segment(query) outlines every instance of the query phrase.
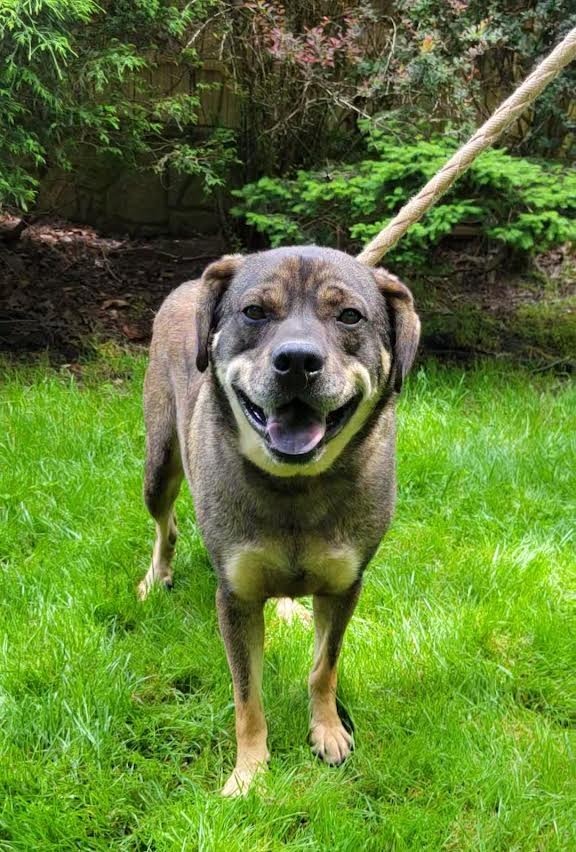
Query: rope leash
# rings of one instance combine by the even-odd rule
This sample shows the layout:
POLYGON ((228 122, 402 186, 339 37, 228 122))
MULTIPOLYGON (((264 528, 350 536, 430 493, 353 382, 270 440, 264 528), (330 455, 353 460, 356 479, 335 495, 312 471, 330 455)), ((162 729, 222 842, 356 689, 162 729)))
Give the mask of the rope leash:
POLYGON ((435 176, 422 188, 418 194, 408 201, 388 224, 363 250, 356 258, 369 266, 376 266, 385 253, 391 249, 413 224, 417 222, 469 167, 479 154, 493 144, 509 125, 515 121, 521 114, 576 56, 576 28, 574 28, 554 50, 545 58, 512 95, 507 98, 496 111, 475 133, 466 144, 455 153, 435 176))

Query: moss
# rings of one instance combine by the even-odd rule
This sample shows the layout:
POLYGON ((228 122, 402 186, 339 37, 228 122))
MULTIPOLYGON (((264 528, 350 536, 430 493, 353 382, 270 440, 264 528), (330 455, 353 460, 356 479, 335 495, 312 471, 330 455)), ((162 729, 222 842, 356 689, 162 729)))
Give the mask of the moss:
POLYGON ((498 350, 500 338, 498 321, 473 305, 466 305, 455 309, 449 313, 423 312, 423 347, 433 351, 450 350, 459 350, 475 352, 492 352, 498 350))
POLYGON ((545 353, 562 357, 576 358, 576 295, 567 298, 522 305, 515 311, 514 324, 514 332, 522 341, 527 348, 535 349, 545 353))
POLYGON ((524 281, 520 290, 525 301, 515 306, 504 301, 493 305, 489 311, 475 303, 473 295, 461 293, 445 307, 437 307, 443 303, 441 291, 429 292, 418 301, 423 327, 422 341, 423 349, 433 352, 508 354, 522 359, 535 358, 547 360, 576 359, 576 296, 560 296, 558 288, 551 292, 545 292, 540 288, 537 302, 535 290, 529 291, 524 281))

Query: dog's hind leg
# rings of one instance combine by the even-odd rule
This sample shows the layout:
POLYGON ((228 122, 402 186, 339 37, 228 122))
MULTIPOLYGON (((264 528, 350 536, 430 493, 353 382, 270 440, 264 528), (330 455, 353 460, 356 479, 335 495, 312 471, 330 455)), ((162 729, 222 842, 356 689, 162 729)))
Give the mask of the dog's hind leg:
POLYGON ((183 476, 183 470, 176 428, 174 406, 169 390, 156 375, 152 364, 146 377, 145 394, 145 415, 147 435, 147 446, 145 470, 144 499, 147 507, 156 524, 156 536, 150 568, 138 587, 139 598, 144 599, 154 584, 161 584, 170 589, 172 585, 172 569, 171 564, 177 537, 177 529, 173 509, 173 505, 179 492, 183 476))
POLYGON ((353 743, 352 737, 344 727, 338 714, 336 700, 337 672, 337 664, 345 629, 355 609, 360 590, 361 582, 357 581, 347 592, 339 595, 322 596, 314 595, 313 600, 315 630, 314 663, 309 680, 309 690, 311 706, 311 719, 310 738, 313 752, 326 762, 334 765, 343 762, 350 753, 353 743))

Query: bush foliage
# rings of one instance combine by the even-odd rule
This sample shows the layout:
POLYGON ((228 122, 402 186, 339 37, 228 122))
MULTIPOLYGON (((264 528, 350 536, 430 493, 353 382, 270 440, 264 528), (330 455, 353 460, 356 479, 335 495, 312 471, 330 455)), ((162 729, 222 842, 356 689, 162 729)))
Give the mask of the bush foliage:
POLYGON ((34 203, 40 179, 52 165, 70 171, 80 150, 111 155, 127 165, 149 164, 163 171, 169 164, 182 171, 200 174, 209 186, 221 180, 222 165, 231 159, 229 134, 220 131, 202 146, 191 143, 191 133, 198 120, 199 93, 162 95, 150 84, 148 73, 161 55, 169 54, 184 67, 199 62, 195 50, 187 45, 189 35, 214 5, 213 0, 197 0, 192 4, 179 0, 98 0, 5 0, 0 5, 0 205, 12 205, 25 211, 34 203))
MULTIPOLYGON (((312 242, 338 247, 353 253, 374 236, 410 197, 434 174, 458 146, 447 136, 415 140, 408 145, 383 132, 371 132, 367 144, 376 157, 351 164, 339 164, 329 169, 297 172, 291 180, 265 177, 235 193, 241 202, 232 211, 267 238, 271 245, 312 242)), ((446 196, 432 208, 422 221, 415 224, 389 256, 397 262, 417 266, 428 262, 430 248, 452 232, 456 225, 465 223, 487 239, 499 242, 521 253, 536 252, 576 239, 576 172, 559 164, 542 164, 536 161, 512 156, 502 150, 491 150, 484 153, 446 196)))
MULTIPOLYGON (((462 142, 475 126, 490 115, 498 101, 511 92, 576 23, 574 0, 527 0, 521 4, 503 0, 394 0, 387 4, 366 0, 352 4, 345 0, 239 0, 218 18, 226 56, 230 58, 230 72, 242 97, 243 118, 238 140, 247 181, 263 174, 277 176, 296 168, 312 168, 330 159, 364 155, 357 124, 365 119, 380 120, 387 126, 393 120, 403 139, 412 140, 416 132, 429 136, 444 132, 449 121, 462 142)), ((575 153, 576 121, 571 105, 576 84, 576 67, 568 68, 546 90, 532 109, 530 120, 524 118, 515 125, 509 139, 521 155, 569 158, 575 153)))

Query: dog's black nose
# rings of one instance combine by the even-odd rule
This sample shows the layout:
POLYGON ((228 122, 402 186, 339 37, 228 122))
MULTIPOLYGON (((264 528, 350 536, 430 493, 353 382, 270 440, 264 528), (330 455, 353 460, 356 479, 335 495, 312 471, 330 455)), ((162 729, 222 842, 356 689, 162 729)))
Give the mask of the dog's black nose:
POLYGON ((312 377, 320 372, 324 365, 324 356, 318 347, 311 343, 303 341, 286 341, 275 349, 272 355, 272 362, 275 372, 281 376, 287 378, 302 376, 312 377))

